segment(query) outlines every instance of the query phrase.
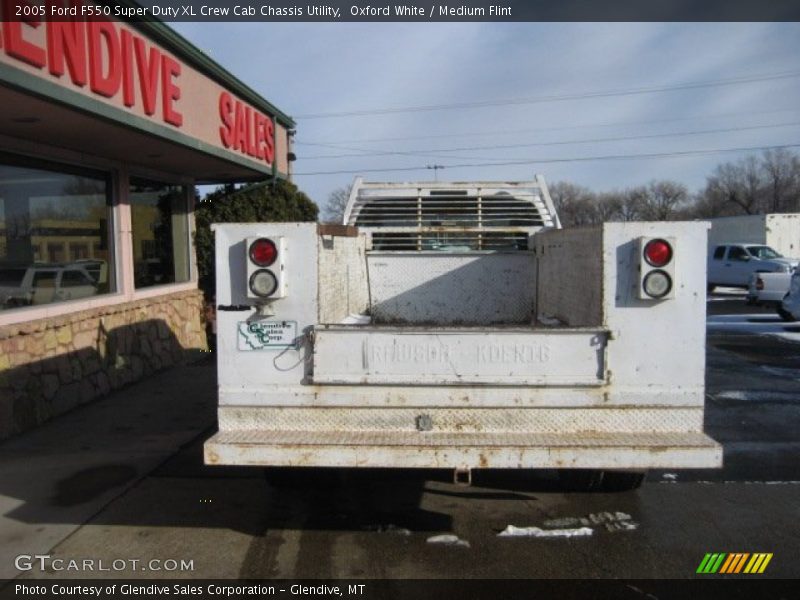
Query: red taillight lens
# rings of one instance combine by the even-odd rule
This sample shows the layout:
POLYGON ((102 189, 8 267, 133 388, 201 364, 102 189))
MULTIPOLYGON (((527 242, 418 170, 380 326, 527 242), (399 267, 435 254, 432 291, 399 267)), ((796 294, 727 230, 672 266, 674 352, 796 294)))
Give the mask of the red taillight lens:
POLYGON ((267 267, 273 264, 277 258, 278 252, 276 245, 270 240, 265 238, 261 238, 254 241, 249 248, 249 257, 252 262, 261 267, 267 267))
POLYGON ((667 264, 671 261, 673 253, 671 245, 663 239, 655 239, 648 242, 644 249, 644 258, 649 264, 655 267, 661 267, 667 264))

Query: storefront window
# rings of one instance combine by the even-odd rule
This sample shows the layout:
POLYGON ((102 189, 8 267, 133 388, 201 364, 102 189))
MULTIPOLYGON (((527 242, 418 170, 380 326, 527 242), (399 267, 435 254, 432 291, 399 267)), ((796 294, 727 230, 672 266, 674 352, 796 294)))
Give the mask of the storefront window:
POLYGON ((187 192, 185 187, 132 178, 129 193, 131 212, 134 261, 134 276, 136 288, 189 281, 189 268, 190 246, 188 230, 187 192))
POLYGON ((41 164, 0 156, 0 311, 86 298, 115 291, 114 263, 109 231, 111 217, 109 180, 105 174, 85 172, 50 164, 41 164))

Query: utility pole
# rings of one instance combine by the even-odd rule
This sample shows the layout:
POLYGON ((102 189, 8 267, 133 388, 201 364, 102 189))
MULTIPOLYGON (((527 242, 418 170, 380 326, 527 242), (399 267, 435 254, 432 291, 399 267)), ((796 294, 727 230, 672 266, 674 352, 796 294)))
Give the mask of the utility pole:
POLYGON ((434 170, 434 173, 435 181, 438 181, 438 170, 446 168, 444 165, 432 164, 434 165, 426 165, 426 168, 434 170))

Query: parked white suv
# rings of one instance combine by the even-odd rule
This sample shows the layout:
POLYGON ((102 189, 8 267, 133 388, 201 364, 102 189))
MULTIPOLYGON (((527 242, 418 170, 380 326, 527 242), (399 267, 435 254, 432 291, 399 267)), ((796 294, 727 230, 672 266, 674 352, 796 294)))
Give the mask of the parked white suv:
POLYGON ((88 297, 98 294, 98 286, 96 281, 83 266, 75 264, 64 265, 58 264, 36 264, 27 266, 0 268, 0 309, 45 304, 88 297))
POLYGON ((798 265, 798 260, 786 258, 770 247, 762 244, 730 243, 717 245, 709 256, 707 273, 708 281, 708 291, 712 291, 715 286, 723 286, 747 288, 753 273, 789 273, 798 265))

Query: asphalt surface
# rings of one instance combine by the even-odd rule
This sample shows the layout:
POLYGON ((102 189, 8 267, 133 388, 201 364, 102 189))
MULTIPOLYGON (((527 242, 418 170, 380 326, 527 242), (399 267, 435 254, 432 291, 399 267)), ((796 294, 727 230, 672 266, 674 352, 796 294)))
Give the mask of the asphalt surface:
MULTIPOLYGON (((706 432, 724 445, 725 465, 722 469, 674 472, 652 471, 639 491, 602 494, 564 493, 553 472, 475 471, 470 488, 453 484, 451 472, 425 471, 227 468, 202 465, 202 442, 213 432, 214 368, 210 359, 181 371, 166 372, 128 390, 174 390, 163 402, 169 402, 175 415, 188 406, 196 418, 184 430, 184 445, 167 450, 168 459, 155 466, 139 463, 131 473, 120 455, 103 469, 60 481, 57 494, 25 497, 24 492, 0 489, 1 493, 15 495, 19 504, 10 518, 32 529, 67 528, 70 533, 48 548, 51 557, 75 558, 191 560, 194 568, 184 571, 143 570, 138 566, 111 572, 27 571, 20 578, 74 577, 339 578, 691 578, 706 552, 769 552, 775 554, 763 577, 794 578, 800 574, 795 558, 800 552, 800 438, 800 342, 723 326, 708 333, 706 432), (507 525, 549 527, 560 522, 564 526, 591 526, 592 535, 563 539, 497 536, 507 525), (428 538, 443 534, 456 535, 461 544, 430 543, 428 538), (46 520, 37 521, 36 505, 50 505, 46 520), (73 509, 95 501, 89 515, 73 509)), ((740 294, 721 293, 709 301, 708 315, 741 315, 782 328, 770 308, 746 307, 740 294)), ((796 325, 785 324, 787 333, 800 332, 796 325)), ((15 541, 16 549, 27 551, 23 541, 15 541)))

